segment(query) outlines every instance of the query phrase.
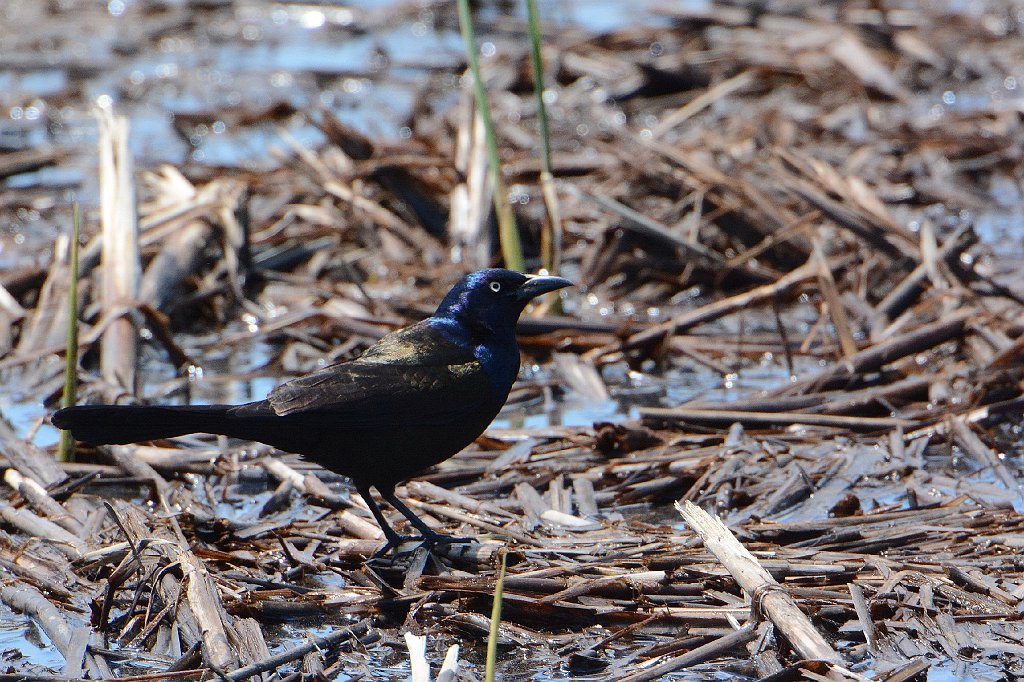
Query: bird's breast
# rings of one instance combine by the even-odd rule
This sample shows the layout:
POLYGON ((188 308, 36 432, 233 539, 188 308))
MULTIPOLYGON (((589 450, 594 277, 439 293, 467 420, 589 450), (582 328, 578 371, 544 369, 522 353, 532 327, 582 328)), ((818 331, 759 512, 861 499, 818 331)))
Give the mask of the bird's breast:
POLYGON ((514 344, 510 347, 502 346, 480 345, 475 349, 474 353, 493 387, 497 390, 506 393, 511 387, 518 375, 520 361, 518 349, 514 344))

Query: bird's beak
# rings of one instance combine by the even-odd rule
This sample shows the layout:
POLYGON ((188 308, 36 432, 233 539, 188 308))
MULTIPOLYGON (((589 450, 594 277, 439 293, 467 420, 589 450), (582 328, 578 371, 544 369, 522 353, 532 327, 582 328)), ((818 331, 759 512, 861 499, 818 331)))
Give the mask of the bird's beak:
POLYGON ((573 285, 571 281, 563 278, 552 276, 546 276, 528 275, 528 280, 519 287, 515 294, 515 298, 520 301, 525 302, 543 294, 573 285))

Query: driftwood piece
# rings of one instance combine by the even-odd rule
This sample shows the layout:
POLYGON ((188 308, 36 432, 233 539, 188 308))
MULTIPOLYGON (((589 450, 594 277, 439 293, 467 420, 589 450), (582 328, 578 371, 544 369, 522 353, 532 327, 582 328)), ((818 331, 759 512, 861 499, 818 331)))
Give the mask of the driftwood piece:
POLYGON ((4 472, 4 481, 18 492, 34 510, 41 513, 76 537, 83 537, 83 528, 80 520, 73 517, 55 500, 50 496, 45 489, 32 479, 24 477, 16 469, 9 469, 4 472))
POLYGON ((842 661, 841 657, 815 628, 789 595, 761 566, 755 557, 738 542, 721 521, 711 516, 691 502, 685 502, 676 508, 687 522, 701 538, 705 545, 730 572, 742 588, 748 592, 764 613, 787 638, 797 651, 806 658, 838 663, 842 661))
POLYGON ((356 623, 351 626, 339 629, 324 637, 313 638, 307 643, 293 647, 274 655, 263 661, 249 665, 227 673, 226 678, 232 682, 240 682, 256 675, 274 670, 282 665, 301 658, 311 652, 319 650, 328 650, 349 639, 358 639, 364 636, 374 624, 373 619, 367 618, 356 623))
POLYGON ((757 634, 757 629, 755 623, 749 623, 736 631, 677 656, 672 657, 667 660, 643 670, 618 678, 618 682, 644 682, 660 679, 665 675, 680 669, 701 663, 724 655, 731 650, 742 646, 754 638, 757 634))
POLYGON ((130 446, 113 445, 104 448, 114 462, 129 475, 151 482, 155 488, 158 500, 166 512, 170 510, 169 498, 171 490, 169 483, 151 466, 134 455, 134 447, 130 446))
POLYGON ((223 670, 233 667, 238 663, 238 657, 229 640, 225 620, 226 615, 220 602, 215 585, 205 566, 187 549, 178 549, 177 560, 182 569, 187 586, 186 598, 200 628, 204 647, 204 655, 211 665, 223 670))
POLYGON ((0 600, 11 608, 31 615, 50 639, 66 661, 68 669, 80 669, 84 657, 86 670, 93 676, 101 680, 109 675, 109 671, 101 659, 85 653, 82 639, 77 630, 70 625, 62 613, 41 592, 30 586, 22 584, 8 584, 0 588, 0 600))
POLYGON ((78 559, 84 554, 87 548, 85 541, 69 532, 55 523, 39 516, 26 508, 16 509, 6 504, 0 503, 0 518, 6 523, 30 535, 51 541, 57 549, 70 559, 78 559))
POLYGON ((33 480, 45 487, 64 481, 67 476, 52 456, 17 436, 6 419, 0 416, 0 451, 7 458, 8 462, 24 476, 33 480))
POLYGON ((850 583, 848 587, 853 601, 857 616, 865 636, 866 642, 870 650, 874 651, 877 650, 878 637, 874 622, 871 616, 870 609, 861 586, 856 583, 850 583))

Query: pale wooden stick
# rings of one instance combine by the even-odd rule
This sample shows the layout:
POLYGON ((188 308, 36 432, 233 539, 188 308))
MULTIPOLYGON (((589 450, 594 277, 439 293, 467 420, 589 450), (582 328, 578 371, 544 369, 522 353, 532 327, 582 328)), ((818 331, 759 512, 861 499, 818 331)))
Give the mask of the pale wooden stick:
POLYGON ((478 514, 490 514, 502 518, 516 518, 513 514, 493 503, 485 500, 478 500, 467 495, 441 487, 428 481, 421 481, 413 480, 405 484, 406 489, 418 497, 430 497, 434 499, 462 509, 469 513, 478 514))
POLYGON ((830 268, 826 259, 821 243, 821 239, 816 237, 812 239, 813 247, 812 260, 816 266, 819 289, 827 304, 830 317, 833 323, 845 359, 849 360, 856 355, 858 348, 852 332, 851 325, 830 268))
MULTIPOLYGON (((333 509, 358 506, 350 499, 345 499, 332 493, 322 481, 313 474, 302 474, 279 459, 268 457, 260 461, 261 466, 271 475, 281 481, 287 483, 299 492, 310 496, 315 503, 319 503, 333 509)), ((383 537, 383 532, 377 525, 360 517, 345 509, 341 509, 335 517, 336 523, 354 537, 362 539, 377 539, 383 537)))
POLYGON ((483 127, 474 107, 472 94, 467 87, 462 93, 458 116, 459 124, 457 135, 455 165, 464 181, 455 186, 450 193, 449 232, 458 254, 462 261, 473 267, 484 267, 488 260, 492 240, 486 228, 492 204, 492 188, 487 181, 487 160, 483 127))
POLYGON ((639 409, 641 416, 652 419, 692 421, 707 424, 730 424, 738 422, 747 425, 783 425, 802 424, 816 426, 844 428, 856 430, 886 430, 894 428, 909 428, 915 424, 909 420, 886 417, 862 417, 845 415, 817 414, 794 412, 763 412, 759 411, 676 408, 651 407, 639 409))
POLYGON ((34 510, 44 515, 76 537, 81 537, 83 533, 81 522, 69 514, 57 501, 53 499, 45 489, 32 479, 25 477, 15 469, 11 468, 4 471, 4 481, 21 495, 34 510))
POLYGON ((334 516, 335 523, 350 535, 358 539, 367 539, 376 541, 383 538, 383 531, 376 524, 366 520, 347 510, 342 510, 334 516))
POLYGON ((65 480, 67 476, 53 457, 24 439, 17 434, 7 421, 0 415, 0 450, 7 459, 10 465, 16 469, 27 478, 34 480, 42 486, 48 486, 65 480))
POLYGON ((163 510, 168 513, 172 510, 169 501, 171 489, 166 479, 151 466, 140 459, 136 458, 134 452, 135 446, 114 445, 104 446, 105 450, 121 469, 130 475, 151 481, 163 510))
POLYGON ((842 663, 841 657, 828 643, 799 608, 790 596, 759 563, 755 557, 739 543, 723 523, 687 500, 682 504, 676 503, 676 508, 688 523, 701 538, 705 546, 725 567, 743 589, 753 596, 760 595, 761 609, 804 658, 842 663))
POLYGON ((267 458, 260 461, 261 466, 271 475, 280 481, 289 483, 296 490, 301 493, 306 493, 307 491, 305 476, 283 462, 274 458, 267 458))
POLYGON ((412 682, 430 682, 430 678, 429 663, 426 658, 426 636, 419 636, 415 635, 410 632, 406 632, 404 636, 410 659, 410 672, 412 682))
POLYGON ((106 666, 97 656, 86 654, 81 638, 68 622, 61 610, 52 604, 43 594, 33 587, 21 584, 9 584, 0 588, 0 601, 7 605, 32 617, 47 635, 72 669, 82 669, 82 661, 93 679, 103 679, 106 666))
POLYGON ((459 661, 458 657, 459 651, 459 645, 455 644, 450 646, 447 652, 438 675, 437 682, 454 682, 458 672, 458 667, 459 661))
MULTIPOLYGON (((261 662, 271 657, 271 653, 263 635, 263 631, 258 621, 252 618, 240 618, 234 624, 233 628, 229 632, 229 636, 233 633, 237 642, 236 647, 239 654, 240 662, 244 665, 261 662)), ((271 676, 264 676, 263 681, 269 680, 271 676)))
POLYGON ((56 549, 72 560, 81 558, 88 548, 84 541, 53 522, 39 516, 25 508, 17 509, 4 503, 0 508, 0 521, 10 525, 31 536, 47 539, 54 543, 56 549))
POLYGON ((356 639, 362 637, 367 633, 373 622, 372 618, 366 618, 348 627, 335 630, 323 638, 313 638, 309 641, 295 647, 282 651, 259 663, 246 666, 227 674, 225 678, 233 682, 238 682, 274 669, 286 663, 300 658, 313 651, 330 649, 337 645, 344 640, 350 638, 356 639))
POLYGON ((679 669, 701 663, 723 655, 730 650, 741 646, 752 639, 758 634, 754 623, 751 623, 727 635, 679 655, 670 658, 649 668, 632 673, 620 678, 617 682, 646 682, 659 679, 668 674, 679 669))
POLYGON ((206 568, 193 553, 185 549, 179 549, 177 559, 187 580, 186 598, 200 628, 206 657, 213 666, 222 669, 236 666, 238 662, 237 654, 230 644, 223 616, 223 607, 212 578, 206 568))
POLYGON ((869 650, 873 652, 877 650, 877 632, 871 616, 870 609, 860 585, 856 583, 849 583, 848 586, 855 609, 857 615, 862 627, 869 650))
POLYGON ((659 138, 704 109, 712 105, 719 100, 727 97, 735 92, 745 89, 756 82, 756 73, 752 70, 748 70, 719 83, 705 91, 683 106, 671 112, 659 123, 652 130, 654 138, 659 138))
MULTIPOLYGON (((100 129, 99 141, 102 243, 101 258, 103 266, 100 293, 103 311, 107 311, 137 302, 141 275, 132 160, 128 147, 129 124, 126 117, 115 116, 110 107, 97 107, 96 112, 100 129)), ((134 324, 128 316, 122 316, 111 324, 104 335, 100 361, 102 377, 110 385, 119 387, 124 393, 135 394, 136 379, 137 336, 134 324)))
POLYGON ((25 325, 17 346, 17 354, 22 355, 37 349, 59 344, 66 338, 69 254, 69 241, 66 236, 62 235, 55 240, 53 258, 46 279, 39 292, 37 303, 25 325))

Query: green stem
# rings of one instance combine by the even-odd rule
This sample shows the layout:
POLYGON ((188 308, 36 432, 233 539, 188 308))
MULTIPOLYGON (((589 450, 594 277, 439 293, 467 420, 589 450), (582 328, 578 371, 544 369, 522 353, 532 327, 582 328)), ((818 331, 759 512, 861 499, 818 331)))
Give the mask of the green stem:
POLYGON ((526 0, 526 5, 531 46, 531 68, 538 111, 538 121, 542 151, 541 162, 542 172, 552 173, 550 137, 546 106, 544 101, 543 64, 541 52, 540 23, 536 0, 526 0))
POLYGON ((503 591, 503 583, 505 575, 507 556, 507 552, 503 551, 501 555, 501 563, 496 581, 492 607, 488 642, 487 647, 485 674, 485 682, 494 682, 496 673, 497 644, 499 637, 499 627, 501 619, 503 591))
MULTIPOLYGON (((79 267, 80 207, 76 202, 73 208, 73 219, 72 234, 69 246, 69 274, 68 319, 65 359, 65 383, 61 403, 62 407, 70 407, 76 403, 78 336, 78 289, 79 267)), ((74 461, 74 443, 71 431, 61 430, 58 459, 64 462, 74 461)))
POLYGON ((541 169, 540 182, 548 219, 541 232, 541 255, 542 267, 550 274, 557 274, 560 259, 561 243, 561 219, 552 169, 550 134, 546 105, 544 101, 544 88, 543 65, 541 50, 540 20, 536 0, 526 0, 526 5, 531 46, 531 66, 538 116, 538 122, 541 147, 541 169))

